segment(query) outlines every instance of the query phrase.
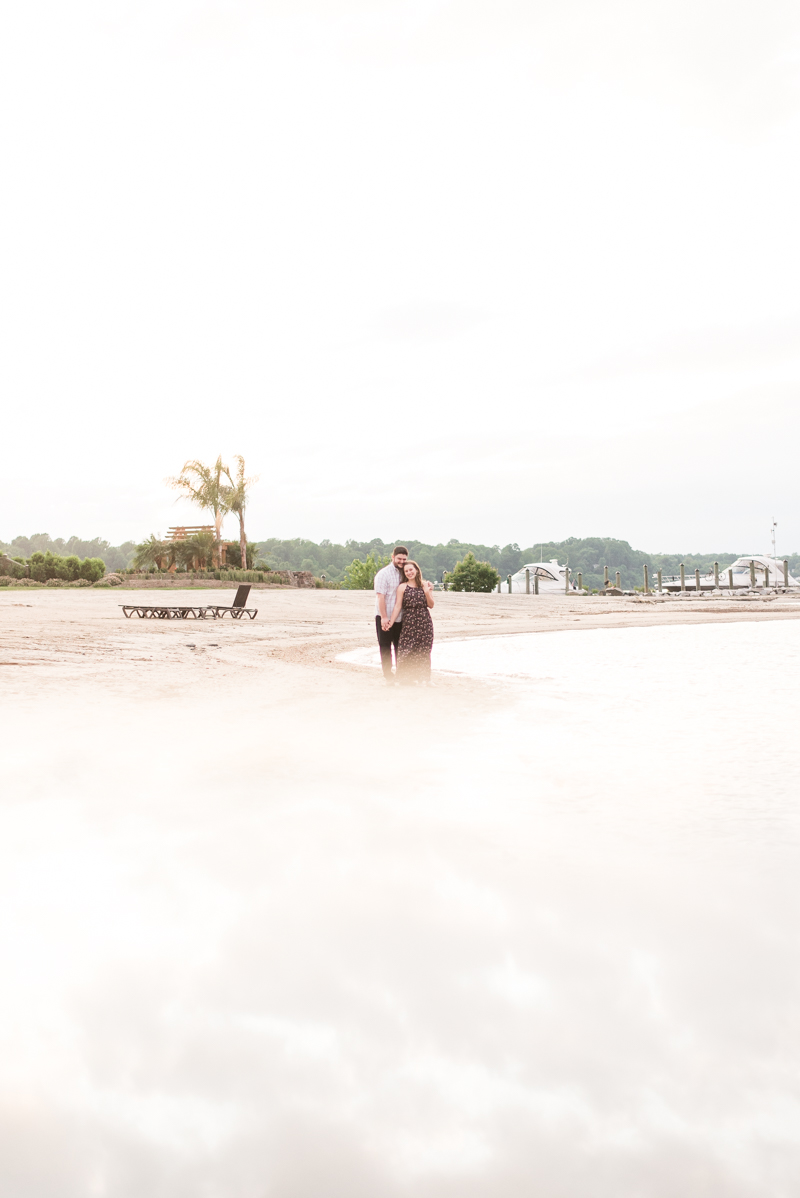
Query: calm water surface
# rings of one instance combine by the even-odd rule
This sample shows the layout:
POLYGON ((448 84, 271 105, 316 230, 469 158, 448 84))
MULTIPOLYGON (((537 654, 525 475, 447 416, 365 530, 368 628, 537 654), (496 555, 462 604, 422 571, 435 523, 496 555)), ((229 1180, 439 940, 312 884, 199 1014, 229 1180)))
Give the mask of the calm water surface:
POLYGON ((188 698, 165 692, 135 701, 107 686, 4 707, 0 842, 0 1140, 0 1190, 17 1198, 197 1198, 385 1198, 710 1198, 784 1198, 800 1189, 800 873, 798 869, 800 622, 543 634, 437 644, 435 667, 490 679, 488 702, 458 703, 446 690, 400 693, 369 685, 348 704, 314 674, 302 699, 281 694, 281 672, 242 671, 234 685, 188 698))
MULTIPOLYGON (((559 819, 576 807, 623 836, 632 823, 659 836, 685 822, 694 835, 702 824, 707 834, 779 846, 796 841, 800 811, 800 742, 796 731, 800 705, 800 621, 523 634, 438 643, 434 649, 434 670, 487 679, 515 694, 515 709, 487 722, 481 744, 506 798, 512 794, 539 802, 547 795, 557 798, 559 819)), ((377 666, 378 654, 370 646, 339 658, 377 666)))

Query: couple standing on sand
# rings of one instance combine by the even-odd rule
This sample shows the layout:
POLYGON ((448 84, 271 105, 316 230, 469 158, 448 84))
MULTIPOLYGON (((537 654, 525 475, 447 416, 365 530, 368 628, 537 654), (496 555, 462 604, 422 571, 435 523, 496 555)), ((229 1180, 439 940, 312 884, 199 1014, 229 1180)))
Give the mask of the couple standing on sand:
POLYGON ((402 545, 393 549, 391 563, 383 568, 375 575, 376 611, 375 620, 384 677, 387 684, 431 684, 431 656, 434 634, 430 610, 434 606, 433 583, 423 580, 419 565, 408 558, 408 549, 402 545), (396 677, 392 673, 392 645, 395 649, 396 677))

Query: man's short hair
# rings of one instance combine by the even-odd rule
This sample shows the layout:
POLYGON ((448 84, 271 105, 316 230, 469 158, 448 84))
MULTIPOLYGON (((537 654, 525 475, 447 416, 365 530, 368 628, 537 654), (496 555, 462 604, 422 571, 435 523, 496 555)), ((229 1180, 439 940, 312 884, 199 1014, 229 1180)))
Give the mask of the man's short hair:
POLYGON ((392 559, 398 554, 405 554, 407 557, 409 552, 405 546, 400 545, 394 548, 392 554, 392 559))

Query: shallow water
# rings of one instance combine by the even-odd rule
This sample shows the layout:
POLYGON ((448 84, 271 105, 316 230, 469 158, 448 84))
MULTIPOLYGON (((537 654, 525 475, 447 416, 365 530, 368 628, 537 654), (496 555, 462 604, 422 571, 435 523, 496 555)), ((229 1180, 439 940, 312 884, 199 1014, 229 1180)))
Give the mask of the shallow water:
POLYGON ((800 1180, 800 957, 798 941, 800 622, 542 634, 439 644, 435 666, 490 678, 494 699, 471 712, 446 692, 365 690, 365 702, 343 707, 331 692, 282 701, 272 682, 242 679, 234 696, 126 698, 87 689, 69 699, 6 705, 0 836, 0 1104, 0 1188, 16 1198, 347 1196, 620 1198, 793 1195, 800 1180))
MULTIPOLYGON (((564 798, 623 836, 634 823, 639 832, 661 835, 665 824, 678 833, 682 821, 694 836, 702 823, 712 835, 775 844, 797 843, 800 769, 797 723, 800 706, 800 622, 722 624, 523 634, 444 642, 434 646, 434 671, 483 678, 514 690, 515 710, 486 724, 482 757, 506 788, 558 796, 562 818, 564 798)), ((339 660, 378 666, 378 653, 370 647, 339 656, 339 660)))

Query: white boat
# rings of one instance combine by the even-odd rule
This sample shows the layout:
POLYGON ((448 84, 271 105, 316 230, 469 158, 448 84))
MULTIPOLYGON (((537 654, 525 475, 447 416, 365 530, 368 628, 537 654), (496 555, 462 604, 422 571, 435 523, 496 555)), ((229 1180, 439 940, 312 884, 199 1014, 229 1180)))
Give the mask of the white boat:
MULTIPOLYGON (((719 564, 719 583, 721 589, 728 590, 730 585, 729 571, 733 571, 733 588, 751 588, 751 562, 754 563, 755 582, 756 588, 764 588, 769 570, 769 586, 782 588, 787 585, 791 588, 800 586, 799 582, 789 573, 788 584, 784 578, 784 570, 783 561, 768 555, 753 554, 740 557, 728 565, 719 564)), ((713 571, 700 575, 700 590, 713 590, 715 583, 713 571)), ((678 575, 663 579, 663 589, 671 591, 680 591, 680 583, 678 575)), ((687 571, 685 578, 686 591, 696 591, 695 571, 687 571)))
MULTIPOLYGON (((530 563, 522 566, 511 578, 511 593, 526 593, 526 571, 529 571, 530 583, 530 594, 534 593, 534 579, 538 577, 539 593, 565 593, 567 565, 561 566, 555 558, 547 563, 530 563)), ((574 577, 570 573, 570 590, 577 589, 574 577)))
MULTIPOLYGON (((719 566, 720 587, 729 587, 729 570, 733 571, 733 587, 751 587, 751 562, 754 563, 755 581, 757 587, 763 587, 766 582, 766 571, 769 570, 769 586, 774 587, 782 587, 786 585, 797 588, 800 584, 790 573, 785 581, 783 561, 767 555, 753 555, 739 557, 729 566, 719 566)), ((713 571, 701 578, 701 585, 713 585, 714 581, 713 571)))

